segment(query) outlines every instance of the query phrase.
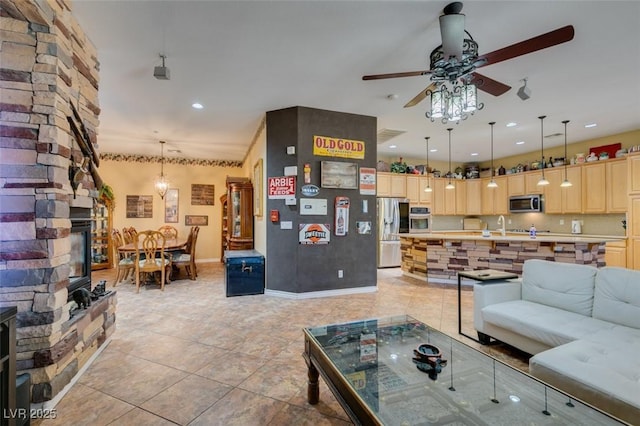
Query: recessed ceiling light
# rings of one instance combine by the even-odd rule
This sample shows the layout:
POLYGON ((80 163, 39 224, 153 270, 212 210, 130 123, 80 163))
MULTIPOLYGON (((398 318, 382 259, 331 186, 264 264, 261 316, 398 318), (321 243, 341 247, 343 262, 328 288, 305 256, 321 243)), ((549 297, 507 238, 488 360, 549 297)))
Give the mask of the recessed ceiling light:
POLYGON ((517 123, 515 122, 510 122, 506 124, 506 127, 513 127, 517 125, 517 123))
POLYGON ((597 123, 589 123, 591 124, 587 124, 583 127, 588 128, 592 128, 597 126, 597 123))
POLYGON ((473 156, 477 156, 480 154, 476 152, 474 152, 469 155, 473 156))
POLYGON ((390 145, 389 147, 390 149, 394 149, 397 148, 397 145, 390 145))
POLYGON ((521 145, 525 144, 525 141, 518 141, 514 143, 517 145, 521 145))
POLYGON ((196 102, 192 104, 192 107, 195 109, 202 109, 204 108, 202 104, 197 102, 196 102))
POLYGON ((434 148, 429 150, 431 151, 429 152, 436 152, 439 150, 434 148))

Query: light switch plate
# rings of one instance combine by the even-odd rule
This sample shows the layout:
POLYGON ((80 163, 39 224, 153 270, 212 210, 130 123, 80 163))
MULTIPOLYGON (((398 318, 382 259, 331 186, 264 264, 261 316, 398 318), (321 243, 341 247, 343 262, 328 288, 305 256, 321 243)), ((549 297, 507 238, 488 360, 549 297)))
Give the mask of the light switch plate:
POLYGON ((290 155, 295 155, 295 146, 287 146, 287 154, 290 155))
POLYGON ((297 166, 286 166, 284 169, 284 175, 287 176, 297 176, 297 166))
POLYGON ((285 229, 291 229, 293 228, 292 221, 281 221, 280 224, 280 228, 284 230, 285 229))
POLYGON ((285 205, 296 205, 297 203, 297 199, 295 198, 286 198, 285 201, 285 205))

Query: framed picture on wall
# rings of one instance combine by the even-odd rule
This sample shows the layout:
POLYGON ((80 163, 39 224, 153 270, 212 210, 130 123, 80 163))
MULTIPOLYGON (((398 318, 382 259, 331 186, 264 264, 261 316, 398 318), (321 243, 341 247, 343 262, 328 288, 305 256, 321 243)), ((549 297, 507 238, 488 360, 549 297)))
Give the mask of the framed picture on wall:
POLYGON ((175 188, 168 189, 164 199, 165 205, 165 223, 178 223, 178 217, 179 207, 178 198, 179 190, 175 188))
POLYGON ((191 205, 207 205, 214 206, 214 199, 215 189, 214 185, 198 184, 191 184, 191 205))
POLYGON ((185 225, 188 226, 207 226, 208 224, 208 216, 206 215, 185 215, 185 225))
POLYGON ((353 189, 358 189, 358 179, 357 175, 358 171, 357 163, 329 161, 321 161, 321 187, 326 188, 353 189))
POLYGON ((262 217, 263 211, 262 207, 263 177, 263 159, 259 159, 254 165, 253 174, 253 194, 254 198, 253 202, 254 208, 254 216, 262 217))
POLYGON ((153 218, 153 195, 126 195, 126 218, 153 218))

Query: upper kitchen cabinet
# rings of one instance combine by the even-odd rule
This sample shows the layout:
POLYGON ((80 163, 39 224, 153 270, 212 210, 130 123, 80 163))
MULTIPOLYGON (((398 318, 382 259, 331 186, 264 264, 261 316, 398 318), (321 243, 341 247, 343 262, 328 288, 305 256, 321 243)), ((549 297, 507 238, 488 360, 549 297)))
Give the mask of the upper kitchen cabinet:
POLYGON ((377 172, 377 197, 390 197, 405 198, 407 195, 407 175, 395 173, 377 172))
POLYGON ((518 196, 527 195, 525 192, 525 175, 522 173, 518 173, 514 174, 508 175, 508 196, 518 196))
MULTIPOLYGON (((606 191, 607 213, 624 213, 627 211, 628 197, 627 175, 628 171, 627 162, 625 158, 620 159, 610 160, 606 161, 606 191)), ((640 173, 636 178, 640 181, 640 173)))
POLYGON ((454 184, 454 189, 446 189, 446 185, 449 183, 449 179, 445 178, 434 178, 433 193, 433 206, 432 213, 435 215, 456 215, 456 191, 455 187, 459 181, 455 180, 450 181, 454 184))
POLYGON ((582 168, 583 194, 583 213, 605 213, 607 208, 606 197, 606 163, 600 161, 583 165, 582 168))
POLYGON ((565 178, 565 171, 564 167, 559 167, 545 170, 545 176, 549 183, 545 188, 544 212, 549 214, 570 213, 582 213, 582 179, 581 168, 578 166, 567 167, 566 173, 567 179, 571 182, 572 186, 568 187, 560 187, 565 178))
POLYGON ((464 214, 469 215, 478 215, 482 214, 482 186, 486 181, 483 179, 470 179, 466 181, 466 206, 464 214))
MULTIPOLYGON (((537 184, 541 179, 543 174, 542 170, 534 170, 524 174, 525 178, 525 195, 538 194, 544 194, 545 185, 544 187, 537 184)), ((545 179, 546 177, 546 169, 545 171, 545 179)))
POLYGON ((632 194, 640 194, 640 153, 636 153, 629 156, 627 166, 628 164, 628 192, 632 194))
POLYGON ((410 202, 411 204, 430 205, 432 201, 432 192, 425 192, 425 188, 432 185, 430 178, 426 175, 406 175, 406 197, 410 202))
POLYGON ((482 214, 489 215, 501 215, 508 214, 508 187, 510 182, 506 176, 496 176, 494 179, 498 187, 491 188, 487 186, 490 180, 489 178, 483 178, 481 181, 481 208, 482 214))

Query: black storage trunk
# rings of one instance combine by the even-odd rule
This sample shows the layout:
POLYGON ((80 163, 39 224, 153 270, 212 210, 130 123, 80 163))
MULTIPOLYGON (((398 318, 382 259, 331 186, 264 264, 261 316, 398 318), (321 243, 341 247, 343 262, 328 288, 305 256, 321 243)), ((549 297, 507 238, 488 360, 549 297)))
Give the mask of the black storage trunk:
POLYGON ((259 294, 264 293, 264 256, 256 250, 232 250, 230 251, 225 251, 225 279, 226 297, 233 296, 259 294))

